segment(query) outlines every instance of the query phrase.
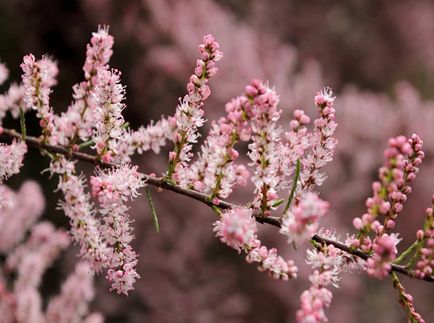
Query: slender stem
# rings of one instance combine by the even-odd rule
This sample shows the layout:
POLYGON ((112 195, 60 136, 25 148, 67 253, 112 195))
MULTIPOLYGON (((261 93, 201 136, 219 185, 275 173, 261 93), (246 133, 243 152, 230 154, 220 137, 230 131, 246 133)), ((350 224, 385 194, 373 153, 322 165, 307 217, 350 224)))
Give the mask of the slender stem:
MULTIPOLYGON (((53 153, 59 153, 75 159, 98 165, 103 168, 110 168, 117 166, 114 164, 101 162, 96 156, 80 152, 72 152, 64 147, 45 144, 42 139, 30 136, 27 136, 25 141, 28 145, 36 148, 42 151, 53 153)), ((144 175, 147 184, 159 188, 165 189, 191 198, 201 202, 211 207, 215 206, 210 200, 208 195, 189 189, 181 187, 163 177, 157 177, 145 174, 144 175)), ((365 260, 369 259, 370 255, 362 251, 350 247, 341 242, 314 235, 311 239, 317 242, 332 245, 341 250, 365 260)), ((434 282, 434 276, 426 276, 422 278, 415 276, 413 271, 403 266, 391 263, 391 268, 392 272, 399 272, 412 278, 424 280, 430 282, 434 282)), ((256 221, 263 224, 269 224, 277 227, 281 227, 281 219, 274 217, 265 217, 256 212, 255 217, 256 221)), ((0 137, 14 138, 19 139, 23 136, 14 130, 10 129, 2 129, 0 137)), ((237 207, 237 205, 221 200, 217 208, 222 209, 229 209, 237 207)))
POLYGON ((399 303, 403 306, 407 308, 409 316, 408 322, 415 323, 421 322, 420 317, 421 319, 420 315, 415 312, 414 306, 412 301, 408 294, 407 294, 405 289, 401 283, 398 276, 395 272, 392 272, 391 274, 393 286, 398 292, 399 294, 399 303))
POLYGON ((286 214, 287 210, 288 210, 293 199, 299 178, 300 174, 300 168, 301 164, 300 159, 297 159, 295 170, 294 179, 293 177, 292 187, 289 195, 288 200, 283 213, 286 214))

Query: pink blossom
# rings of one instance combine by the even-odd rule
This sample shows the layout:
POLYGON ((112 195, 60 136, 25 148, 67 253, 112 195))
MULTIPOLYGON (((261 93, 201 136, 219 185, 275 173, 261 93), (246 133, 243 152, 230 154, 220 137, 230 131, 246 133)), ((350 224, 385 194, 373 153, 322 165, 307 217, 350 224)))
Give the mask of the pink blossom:
POLYGON ((193 186, 196 189, 215 197, 227 198, 232 191, 233 187, 236 183, 245 184, 249 176, 248 170, 243 165, 235 165, 234 162, 238 157, 238 153, 234 146, 240 139, 245 141, 250 138, 250 127, 248 122, 253 115, 251 112, 251 107, 246 96, 242 95, 226 104, 226 108, 227 116, 220 118, 217 122, 213 122, 211 129, 202 147, 197 160, 189 167, 178 173, 180 184, 185 187, 193 186))
MULTIPOLYGON (((421 248, 419 253, 420 257, 416 263, 415 273, 418 277, 422 277, 431 276, 434 271, 434 215, 433 208, 428 208, 426 211, 426 218, 424 228, 424 230, 419 230, 417 235, 417 239, 421 242, 421 248)), ((434 195, 433 200, 434 202, 434 195)))
POLYGON ((255 219, 252 216, 252 209, 238 208, 229 210, 223 213, 220 219, 214 223, 214 231, 221 241, 239 252, 244 251, 246 254, 246 261, 250 263, 254 262, 258 263, 258 270, 262 272, 267 272, 272 278, 286 280, 290 278, 295 278, 297 274, 297 268, 292 261, 285 261, 282 257, 278 255, 275 248, 269 249, 261 245, 261 241, 257 239, 257 227, 255 219))
POLYGON ((275 90, 255 79, 248 88, 246 92, 248 97, 252 102, 252 111, 254 115, 252 126, 252 142, 249 146, 249 151, 248 155, 252 161, 251 165, 256 165, 255 173, 252 175, 251 179, 255 186, 255 198, 252 205, 260 209, 265 215, 277 199, 277 193, 281 178, 279 173, 280 161, 279 156, 283 149, 283 145, 280 142, 280 133, 283 131, 277 126, 277 122, 280 118, 281 110, 277 108, 279 102, 279 98, 275 90))
POLYGON ((91 92, 91 97, 89 102, 93 115, 93 132, 92 137, 97 154, 101 156, 108 153, 116 159, 114 160, 126 161, 130 160, 128 154, 123 154, 119 146, 119 142, 124 138, 126 130, 122 127, 124 123, 124 119, 122 115, 122 111, 125 107, 124 101, 125 97, 125 89, 120 83, 120 72, 116 70, 99 69, 97 73, 94 88, 91 92))
POLYGON ((250 245, 251 241, 256 238, 257 228, 256 222, 252 215, 252 209, 239 208, 237 209, 231 210, 224 212, 220 220, 216 221, 214 224, 214 232, 216 232, 216 236, 224 243, 240 252, 244 249, 246 245, 250 245))
POLYGON ((201 107, 210 94, 210 90, 208 84, 209 79, 215 75, 217 70, 214 64, 223 57, 223 53, 219 50, 220 46, 210 34, 203 37, 203 43, 198 47, 202 58, 197 60, 195 72, 190 78, 190 82, 187 85, 188 94, 183 97, 180 101, 175 114, 175 118, 177 127, 177 135, 174 136, 176 158, 170 161, 170 165, 168 175, 171 178, 174 173, 180 171, 191 158, 191 152, 192 144, 197 142, 199 136, 198 132, 198 128, 202 127, 205 121, 203 117, 204 112, 201 107))
POLYGON ((345 253, 331 245, 316 246, 318 249, 307 250, 307 257, 306 262, 315 270, 309 277, 311 284, 310 288, 302 293, 300 297, 301 303, 301 307, 296 313, 297 322, 326 322, 328 321, 323 308, 331 306, 332 296, 332 292, 327 288, 331 285, 338 288, 339 275, 347 266, 345 253))
MULTIPOLYGON (((54 115, 49 100, 49 96, 52 90, 50 89, 57 83, 56 78, 58 71, 56 63, 47 57, 43 57, 38 61, 31 53, 23 58, 23 62, 21 65, 23 72, 22 79, 25 90, 25 94, 24 101, 28 108, 31 108, 37 111, 37 115, 40 119, 40 123, 43 130, 44 139, 48 140, 52 134, 54 126, 54 115)), ((57 142, 51 137, 52 144, 57 142)))
POLYGON ((315 193, 307 193, 302 196, 298 203, 293 205, 283 219, 282 225, 280 232, 288 237, 288 241, 289 243, 293 242, 298 243, 309 239, 317 232, 319 224, 319 220, 327 214, 329 207, 329 203, 321 200, 315 193))
MULTIPOLYGON (((140 154, 149 150, 151 150, 155 153, 159 154, 161 147, 166 146, 166 141, 169 140, 173 141, 174 135, 176 128, 176 120, 172 117, 166 118, 161 116, 161 119, 156 122, 152 122, 145 127, 141 126, 137 131, 128 132, 124 135, 126 136, 125 141, 128 141, 127 146, 132 150, 128 155, 132 155, 135 149, 140 154)), ((174 160, 176 153, 175 152, 171 152, 173 156, 172 160, 174 160)))
POLYGON ((27 152, 27 148, 26 144, 21 141, 13 141, 11 145, 0 144, 0 184, 6 179, 13 175, 18 173, 23 163, 23 159, 26 152, 27 152))
POLYGON ((98 73, 108 69, 108 63, 112 54, 113 38, 108 32, 108 27, 99 27, 97 32, 92 33, 92 37, 90 42, 87 46, 86 57, 83 68, 85 80, 73 86, 73 96, 74 100, 68 108, 67 112, 56 120, 57 134, 60 137, 58 141, 66 146, 72 140, 77 140, 77 136, 85 142, 92 135, 93 117, 93 111, 89 108, 92 95, 91 92, 94 88, 98 80, 98 73))
POLYGON ((379 279, 385 278, 388 274, 391 268, 390 262, 396 259, 397 252, 396 245, 400 240, 394 235, 390 235, 384 234, 380 237, 375 238, 373 245, 374 254, 367 260, 366 265, 367 270, 368 274, 379 279))
POLYGON ((109 261, 109 269, 106 277, 111 283, 112 289, 116 289, 118 293, 128 294, 129 290, 133 289, 133 285, 136 279, 140 277, 134 268, 137 263, 137 254, 132 249, 130 244, 133 238, 132 229, 130 226, 131 221, 127 214, 128 208, 123 204, 126 200, 131 199, 139 194, 137 190, 145 185, 142 174, 137 171, 137 166, 124 165, 109 171, 98 170, 97 176, 91 177, 92 193, 98 200, 100 204, 100 212, 103 218, 101 230, 103 238, 107 244, 107 257, 109 261))
POLYGON ((318 93, 314 100, 321 116, 314 121, 315 130, 310 138, 310 145, 313 149, 308 154, 301 159, 302 169, 300 174, 301 188, 304 191, 308 190, 314 185, 320 186, 327 177, 319 170, 322 168, 333 159, 334 148, 337 146, 337 140, 332 137, 337 126, 335 119, 334 99, 332 90, 329 88, 325 88, 318 93))
POLYGON ((106 254, 107 250, 106 244, 103 240, 100 220, 94 216, 94 211, 92 203, 90 201, 90 195, 85 192, 85 185, 83 175, 77 176, 75 172, 75 163, 67 160, 63 157, 58 156, 58 160, 53 160, 50 166, 51 174, 56 174, 60 175, 58 188, 64 195, 64 201, 61 202, 61 207, 70 221, 73 240, 80 245, 80 255, 85 259, 89 261, 94 271, 99 272, 102 268, 107 266, 108 259, 106 254))
POLYGON ((90 42, 87 46, 86 56, 86 60, 83 69, 85 76, 86 80, 90 80, 97 73, 95 73, 98 69, 107 65, 111 56, 113 52, 112 48, 114 41, 113 37, 109 34, 109 30, 108 26, 99 26, 98 31, 93 33, 92 32, 92 37, 90 42))
POLYGON ((407 196, 411 191, 410 182, 413 181, 419 169, 418 168, 424 157, 424 153, 422 150, 422 140, 416 135, 412 135, 411 139, 401 136, 389 139, 389 147, 384 151, 385 161, 383 166, 379 170, 379 181, 372 183, 373 196, 367 199, 365 204, 368 209, 366 213, 360 218, 355 218, 353 223, 357 230, 361 232, 358 239, 363 250, 369 251, 372 245, 368 233, 373 232, 378 236, 380 236, 394 227, 396 218, 403 208, 403 204, 407 201, 407 196), (381 220, 380 216, 385 218, 381 224, 381 220))

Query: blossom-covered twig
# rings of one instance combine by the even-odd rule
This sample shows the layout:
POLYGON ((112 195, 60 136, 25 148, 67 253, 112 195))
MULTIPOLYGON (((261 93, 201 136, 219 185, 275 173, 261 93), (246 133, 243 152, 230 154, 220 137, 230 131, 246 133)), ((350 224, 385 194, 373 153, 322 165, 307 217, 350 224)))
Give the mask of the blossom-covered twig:
MULTIPOLYGON (((26 141, 27 144, 40 150, 44 149, 51 152, 63 154, 79 160, 97 165, 101 167, 108 168, 116 167, 116 165, 100 161, 96 156, 80 152, 71 152, 61 146, 56 146, 45 144, 39 139, 31 136, 27 136, 26 141)), ((148 185, 171 191, 178 194, 183 195, 196 200, 210 206, 216 206, 209 200, 209 196, 191 189, 181 187, 172 183, 168 183, 164 178, 144 174, 144 179, 148 185)), ((343 243, 325 238, 315 234, 312 239, 320 243, 324 243, 333 245, 337 248, 361 258, 365 260, 369 258, 369 254, 360 250, 348 246, 343 243)), ((276 227, 281 227, 281 219, 272 217, 264 217, 259 214, 255 214, 256 221, 260 223, 269 224, 276 227)), ((403 266, 395 264, 391 264, 391 270, 398 272, 413 278, 417 278, 414 273, 403 266)), ((10 129, 3 129, 2 135, 11 138, 19 138, 22 136, 17 131, 10 129)), ((237 207, 237 205, 221 200, 217 208, 230 209, 237 207)), ((423 278, 419 278, 427 281, 434 282, 434 277, 427 276, 423 278)))

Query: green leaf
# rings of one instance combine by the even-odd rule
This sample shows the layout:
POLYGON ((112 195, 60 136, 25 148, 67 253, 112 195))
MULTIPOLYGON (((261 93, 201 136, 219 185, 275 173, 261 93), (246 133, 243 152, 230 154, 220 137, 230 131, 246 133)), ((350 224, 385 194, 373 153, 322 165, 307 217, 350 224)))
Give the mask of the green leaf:
POLYGON ((159 223, 155 208, 153 202, 151 194, 149 189, 147 187, 146 190, 146 194, 148 202, 149 207, 151 211, 153 222, 155 228, 157 233, 159 232, 159 223))
POLYGON ((285 200, 284 199, 281 199, 277 200, 277 201, 273 203, 272 207, 277 207, 282 204, 285 200))
POLYGON ((294 196, 298 181, 300 176, 300 172, 301 164, 300 159, 297 159, 294 177, 293 180, 292 187, 289 195, 288 200, 283 213, 285 214, 289 208, 294 196))
POLYGON ((90 141, 87 141, 83 143, 82 142, 79 146, 79 150, 80 149, 86 148, 94 144, 94 141, 92 140, 88 140, 90 141))

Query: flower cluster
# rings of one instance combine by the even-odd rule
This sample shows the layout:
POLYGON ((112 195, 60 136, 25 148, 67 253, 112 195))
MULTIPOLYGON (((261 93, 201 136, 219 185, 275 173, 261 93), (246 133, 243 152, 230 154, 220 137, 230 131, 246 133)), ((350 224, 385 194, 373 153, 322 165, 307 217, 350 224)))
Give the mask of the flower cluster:
MULTIPOLYGON (((245 141, 249 140, 251 131, 249 122, 253 117, 252 105, 249 100, 246 94, 233 99, 225 105, 227 116, 220 118, 217 122, 213 122, 211 129, 204 143, 201 148, 201 152, 196 160, 187 168, 180 172, 180 185, 184 187, 190 187, 196 190, 210 195, 210 199, 219 198, 227 198, 232 191, 235 184, 245 185, 249 177, 249 173, 244 165, 235 165, 234 162, 239 156, 238 151, 234 147, 239 140, 245 141)), ((251 87, 247 86, 246 92, 251 87)))
MULTIPOLYGON (((424 228, 424 230, 418 230, 417 234, 417 238, 421 248, 419 251, 420 255, 420 259, 416 262, 415 274, 419 277, 424 277, 431 276, 434 271, 434 216, 433 207, 426 209, 426 218, 424 228)), ((433 206, 434 204, 434 195, 433 197, 433 206)))
POLYGON ((269 249, 261 244, 257 237, 257 226, 251 209, 239 208, 227 211, 222 214, 221 218, 214 223, 214 231, 221 241, 239 252, 244 251, 246 254, 246 261, 250 263, 258 263, 258 270, 267 272, 272 278, 286 280, 290 278, 296 278, 297 274, 297 268, 292 261, 285 261, 282 257, 278 255, 275 248, 269 249))
POLYGON ((252 165, 257 165, 252 180, 255 185, 255 197, 253 204, 256 208, 260 208, 263 214, 267 215, 269 210, 278 198, 277 192, 281 177, 279 169, 280 163, 280 154, 283 149, 283 145, 279 142, 281 131, 277 124, 282 111, 277 108, 279 102, 279 98, 275 91, 259 81, 253 81, 251 85, 247 87, 246 93, 248 98, 252 101, 252 108, 254 116, 252 127, 252 142, 249 146, 249 156, 252 161, 252 165))
POLYGON ((327 322, 327 318, 323 309, 330 306, 332 299, 332 292, 327 288, 331 285, 338 287, 339 275, 341 271, 345 269, 345 264, 344 257, 341 251, 335 248, 332 244, 328 246, 318 246, 319 249, 307 250, 307 256, 306 263, 312 267, 314 271, 309 277, 311 284, 310 288, 302 293, 300 297, 301 303, 301 307, 296 313, 297 321, 306 323, 311 322, 327 322))
POLYGON ((395 221, 398 215, 403 210, 403 205, 412 189, 409 185, 415 178, 418 171, 418 167, 421 163, 424 156, 422 149, 422 140, 414 134, 409 138, 402 136, 389 139, 389 147, 384 151, 385 161, 384 166, 379 169, 379 181, 372 184, 373 196, 366 200, 366 204, 368 211, 361 218, 357 217, 353 220, 353 224, 356 229, 360 231, 358 239, 353 242, 353 245, 360 248, 365 251, 370 251, 372 247, 372 243, 368 234, 373 231, 378 238, 395 226, 395 221), (376 218, 383 215, 384 219, 383 224, 376 218))
POLYGON ((146 127, 142 126, 136 131, 130 133, 126 133, 126 141, 129 143, 126 145, 141 154, 146 151, 151 150, 155 153, 159 154, 161 147, 166 146, 166 140, 173 140, 174 135, 176 128, 176 120, 174 117, 170 117, 166 118, 163 117, 155 123, 153 121, 148 125, 146 127))
MULTIPOLYGON (((9 208, 11 204, 11 198, 7 196, 9 195, 7 188, 3 184, 4 180, 8 179, 11 176, 18 173, 23 163, 23 158, 27 151, 27 147, 25 143, 21 141, 14 141, 9 145, 0 143, 0 212, 6 212, 5 209, 9 208)), ((3 129, 0 125, 0 135, 1 137, 3 129)))
POLYGON ((414 304, 414 299, 412 295, 408 293, 404 287, 402 285, 396 275, 395 276, 394 274, 392 279, 395 289, 397 289, 400 297, 399 302, 402 306, 407 308, 409 313, 409 316, 408 321, 411 322, 420 323, 424 323, 426 322, 418 312, 417 314, 414 304))
POLYGON ((56 78, 58 71, 56 63, 47 57, 43 57, 39 60, 36 60, 34 56, 31 54, 24 57, 21 67, 23 71, 22 80, 25 90, 24 101, 27 107, 37 111, 37 115, 40 119, 40 123, 43 130, 44 139, 46 140, 50 139, 51 144, 56 142, 55 138, 50 138, 54 130, 54 114, 49 101, 49 97, 52 87, 57 83, 56 78))
POLYGON ((92 190, 99 202, 99 208, 95 208, 91 201, 90 194, 86 192, 86 178, 75 170, 75 162, 60 154, 51 154, 50 173, 60 175, 58 188, 65 196, 60 205, 70 220, 72 239, 80 245, 80 254, 90 265, 93 271, 98 272, 104 268, 108 268, 107 278, 112 282, 112 287, 120 293, 126 293, 132 289, 132 285, 139 276, 134 268, 137 262, 137 256, 130 246, 133 237, 125 202, 128 198, 137 196, 137 189, 144 186, 143 177, 135 168, 127 164, 135 150, 144 150, 143 131, 135 133, 126 129, 123 116, 125 88, 120 84, 120 72, 109 68, 108 62, 112 54, 113 38, 108 32, 108 27, 103 27, 93 34, 86 53, 86 60, 83 68, 85 80, 73 87, 73 102, 65 113, 56 116, 49 104, 50 89, 56 82, 57 67, 51 60, 44 58, 37 60, 31 55, 26 56, 22 65, 25 92, 24 99, 27 105, 37 110, 43 134, 43 143, 60 144, 69 151, 76 151, 89 146, 96 150, 96 158, 104 163, 115 162, 121 166, 108 172, 98 170, 91 180, 92 190), (134 140, 143 142, 135 147, 130 143, 134 140), (101 216, 97 218, 97 210, 101 216))
POLYGON ((310 144, 310 134, 306 126, 310 123, 310 118, 306 115, 304 111, 298 109, 293 111, 293 119, 291 120, 289 125, 290 131, 285 133, 285 137, 288 143, 287 145, 287 149, 285 153, 285 158, 287 162, 282 165, 283 168, 286 174, 290 174, 293 173, 293 169, 285 169, 291 166, 303 155, 305 150, 309 148, 310 144))
POLYGON ((209 79, 216 75, 217 68, 214 64, 223 57, 223 53, 219 50, 220 46, 210 34, 203 37, 203 43, 198 47, 202 58, 197 60, 196 67, 187 86, 188 94, 183 97, 180 101, 176 111, 175 117, 177 128, 173 139, 175 143, 175 149, 169 153, 169 160, 170 164, 167 176, 170 179, 176 173, 180 171, 191 158, 191 154, 192 144, 197 142, 197 138, 199 137, 198 130, 202 126, 205 121, 203 117, 204 112, 201 107, 210 94, 210 90, 208 84, 209 79))
POLYGON ((103 267, 107 267, 107 248, 106 244, 103 240, 100 228, 101 224, 99 219, 95 217, 95 212, 90 199, 90 195, 85 191, 85 180, 83 175, 77 176, 75 172, 75 163, 62 156, 58 156, 58 159, 53 161, 50 166, 51 174, 59 174, 59 180, 58 189, 64 194, 64 200, 60 205, 66 215, 70 220, 71 227, 70 232, 74 241, 80 245, 80 255, 92 265, 92 269, 97 272, 101 271, 103 267))
POLYGON ((83 68, 85 80, 73 86, 73 96, 74 100, 68 108, 67 112, 61 116, 57 122, 58 133, 64 139, 61 141, 64 145, 76 143, 78 137, 85 141, 92 135, 92 127, 94 123, 93 116, 93 112, 90 106, 90 101, 93 95, 92 92, 99 78, 99 72, 103 71, 108 69, 108 62, 113 52, 112 49, 114 41, 113 37, 108 32, 108 27, 100 27, 97 32, 93 33, 90 42, 87 46, 86 57, 83 68))
POLYGON ((396 235, 383 234, 382 236, 378 237, 374 240, 373 247, 374 255, 367 260, 366 265, 367 270, 368 274, 379 279, 385 278, 388 274, 391 268, 390 262, 396 259, 397 251, 396 245, 399 243, 400 239, 398 239, 396 235))
POLYGON ((131 221, 126 213, 128 209, 123 202, 138 195, 138 189, 144 186, 143 175, 137 171, 137 166, 131 167, 127 164, 114 170, 106 172, 100 170, 97 175, 91 178, 92 193, 98 200, 100 204, 100 213, 103 217, 103 222, 101 228, 102 236, 107 245, 107 252, 106 256, 108 260, 110 269, 107 274, 107 279, 112 283, 112 289, 116 289, 119 293, 123 293, 127 294, 133 287, 134 282, 140 277, 134 268, 137 263, 137 255, 130 245, 133 238, 132 229, 130 226, 131 221))
MULTIPOLYGON (((18 173, 22 165, 24 156, 27 151, 27 145, 21 141, 15 141, 10 145, 0 144, 0 184, 6 179, 13 175, 18 173)), ((0 135, 1 133, 1 127, 0 129, 0 135)))
POLYGON ((314 121, 315 130, 310 138, 312 150, 313 151, 301 159, 302 169, 300 174, 301 188, 304 191, 308 190, 314 185, 320 186, 326 178, 324 174, 319 170, 332 160, 334 149, 337 144, 337 140, 332 137, 337 125, 335 121, 335 115, 334 102, 335 98, 331 89, 330 88, 326 88, 319 92, 318 92, 314 99, 314 102, 318 108, 320 115, 321 116, 314 121))
POLYGON ((297 201, 298 203, 293 205, 288 211, 283 220, 280 232, 288 237, 288 243, 299 243, 309 239, 318 231, 319 220, 326 215, 329 207, 329 203, 321 200, 315 193, 310 192, 303 195, 301 199, 297 201))
MULTIPOLYGON (((113 158, 112 153, 119 154, 118 142, 124 135, 125 129, 123 129, 124 119, 122 115, 122 111, 125 106, 123 102, 125 94, 125 89, 120 83, 120 73, 116 70, 109 70, 103 69, 98 71, 95 82, 96 84, 92 92, 92 96, 89 101, 90 106, 93 112, 93 116, 94 128, 92 136, 97 154, 106 162, 111 162, 113 158)), ((121 155, 120 160, 125 159, 121 155)))

